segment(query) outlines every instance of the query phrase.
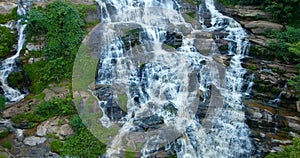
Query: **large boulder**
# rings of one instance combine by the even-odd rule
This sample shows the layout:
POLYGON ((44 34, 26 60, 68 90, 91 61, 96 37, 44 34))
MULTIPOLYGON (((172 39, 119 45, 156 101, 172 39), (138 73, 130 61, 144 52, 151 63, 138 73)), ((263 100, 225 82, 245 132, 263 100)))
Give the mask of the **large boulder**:
POLYGON ((266 21, 258 20, 260 21, 250 21, 252 22, 245 23, 244 27, 252 32, 252 33, 257 34, 261 34, 267 31, 280 31, 283 27, 283 26, 277 23, 270 22, 266 21))
POLYGON ((229 14, 234 17, 237 17, 243 19, 267 19, 268 17, 267 13, 266 13, 258 8, 259 7, 251 6, 243 6, 237 5, 233 8, 226 8, 228 14, 229 14))
POLYGON ((48 134, 53 134, 57 136, 61 139, 63 139, 67 136, 73 134, 74 134, 74 132, 70 124, 68 119, 64 117, 55 117, 51 118, 46 121, 41 123, 37 128, 36 136, 45 136, 48 134))
POLYGON ((0 14, 5 14, 9 13, 16 7, 18 6, 14 3, 10 2, 0 2, 0 14))

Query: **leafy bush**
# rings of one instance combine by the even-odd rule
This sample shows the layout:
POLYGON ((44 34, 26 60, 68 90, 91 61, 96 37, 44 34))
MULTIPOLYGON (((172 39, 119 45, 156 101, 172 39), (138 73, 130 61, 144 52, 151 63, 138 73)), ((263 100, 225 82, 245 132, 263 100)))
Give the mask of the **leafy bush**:
POLYGON ((60 153, 60 151, 63 145, 63 142, 58 139, 56 139, 50 142, 51 151, 56 153, 60 153))
POLYGON ((10 141, 6 141, 2 143, 1 146, 10 150, 12 147, 12 142, 10 141))
POLYGON ((275 55, 278 59, 288 62, 295 62, 294 54, 289 51, 288 48, 290 47, 289 44, 290 43, 297 43, 300 37, 300 29, 298 28, 288 27, 287 30, 279 32, 275 32, 271 37, 276 39, 276 40, 269 43, 268 45, 270 49, 274 52, 276 52, 275 55))
POLYGON ((32 8, 29 13, 29 17, 27 30, 29 37, 33 38, 36 36, 45 35, 45 45, 44 49, 42 53, 46 60, 24 66, 24 68, 29 77, 32 84, 30 91, 33 93, 40 93, 44 89, 46 85, 52 82, 59 82, 62 80, 71 78, 72 68, 74 59, 83 37, 83 20, 80 16, 79 11, 70 3, 63 1, 58 0, 48 4, 45 8, 40 7, 32 8))
POLYGON ((4 138, 5 137, 9 134, 9 130, 6 128, 2 128, 0 134, 0 138, 4 138))
POLYGON ((11 13, 2 15, 0 17, 0 24, 4 24, 11 20, 17 20, 17 7, 13 8, 15 9, 12 9, 11 13))
POLYGON ((9 55, 15 40, 16 36, 12 34, 8 28, 1 26, 0 27, 0 58, 3 58, 9 55))
POLYGON ((298 138, 294 138, 293 141, 293 145, 285 147, 283 150, 283 151, 275 153, 271 153, 267 156, 265 157, 268 158, 299 158, 300 152, 300 139, 298 138))
POLYGON ((37 109, 36 114, 40 115, 41 117, 48 118, 55 116, 64 115, 69 115, 74 114, 77 112, 74 106, 71 101, 71 96, 68 96, 67 99, 58 99, 54 98, 48 102, 44 102, 39 105, 37 109))
POLYGON ((105 153, 105 145, 103 144, 86 129, 80 129, 82 130, 78 130, 75 135, 70 136, 66 138, 65 142, 62 147, 60 153, 62 156, 81 157, 98 158, 101 154, 105 153))

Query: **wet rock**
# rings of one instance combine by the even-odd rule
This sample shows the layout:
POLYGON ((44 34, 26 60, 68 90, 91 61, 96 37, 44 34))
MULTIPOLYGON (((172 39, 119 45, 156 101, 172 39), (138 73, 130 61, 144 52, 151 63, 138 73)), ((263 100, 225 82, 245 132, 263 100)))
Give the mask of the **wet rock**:
POLYGON ((257 34, 261 34, 267 31, 279 31, 284 27, 281 25, 276 23, 265 21, 252 21, 250 22, 246 24, 245 23, 245 28, 251 30, 252 33, 257 34))
POLYGON ((212 33, 208 32, 197 32, 193 34, 194 40, 194 44, 198 51, 202 54, 207 55, 211 53, 211 50, 214 44, 215 44, 213 39, 212 36, 213 36, 212 33))
POLYGON ((182 44, 182 38, 183 38, 181 34, 180 33, 172 32, 167 32, 166 39, 164 42, 164 44, 166 44, 175 48, 175 49, 181 46, 182 44))
POLYGON ((45 137, 41 137, 29 136, 31 137, 26 137, 23 142, 24 142, 24 144, 31 146, 36 146, 36 145, 44 143, 47 139, 45 137))
POLYGON ((137 126, 144 131, 148 131, 150 129, 158 129, 160 125, 164 123, 163 118, 158 116, 158 115, 154 114, 156 115, 154 115, 147 117, 135 120, 133 123, 137 126))

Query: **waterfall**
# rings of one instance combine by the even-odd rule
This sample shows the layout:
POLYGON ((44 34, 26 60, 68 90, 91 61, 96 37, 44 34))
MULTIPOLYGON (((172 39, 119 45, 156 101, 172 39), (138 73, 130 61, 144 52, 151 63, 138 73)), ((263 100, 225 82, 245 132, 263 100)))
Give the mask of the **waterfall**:
POLYGON ((24 17, 29 9, 30 2, 28 1, 24 2, 21 0, 18 5, 17 13, 21 18, 17 21, 18 41, 17 50, 16 54, 2 61, 1 60, 0 73, 0 78, 1 86, 0 86, 3 90, 4 91, 4 95, 7 99, 7 100, 12 102, 16 102, 24 98, 26 96, 19 91, 19 90, 12 88, 8 86, 7 79, 11 72, 17 67, 16 62, 17 59, 18 61, 19 56, 25 42, 25 31, 26 25, 23 20, 23 15, 24 17))
MULTIPOLYGON (((175 0, 96 0, 100 7, 103 32, 99 46, 99 60, 96 81, 97 88, 96 93, 104 116, 100 120, 104 127, 108 128, 117 124, 120 128, 117 135, 109 141, 106 157, 122 157, 125 151, 139 151, 142 157, 150 157, 162 150, 167 150, 171 148, 176 151, 177 157, 183 158, 206 157, 251 157, 253 148, 251 140, 249 136, 250 132, 247 126, 242 98, 245 93, 242 89, 244 82, 243 78, 246 72, 241 65, 242 60, 247 52, 249 42, 247 34, 240 25, 233 19, 223 15, 216 9, 212 0, 207 0, 199 7, 205 7, 211 13, 211 26, 204 27, 200 30, 193 28, 182 16, 180 3, 175 0), (230 58, 229 66, 225 66, 217 62, 215 58, 220 55, 213 46, 210 55, 202 55, 195 46, 195 34, 201 34, 205 32, 218 32, 226 33, 224 40, 228 41, 228 49, 227 54, 230 58), (126 105, 126 111, 120 104, 118 99, 119 95, 126 95, 128 99, 126 105), (202 112, 206 113, 203 119, 199 116, 202 112), (180 42, 178 48, 173 45, 180 42)), ((200 23, 203 24, 205 19, 200 16, 200 23)))

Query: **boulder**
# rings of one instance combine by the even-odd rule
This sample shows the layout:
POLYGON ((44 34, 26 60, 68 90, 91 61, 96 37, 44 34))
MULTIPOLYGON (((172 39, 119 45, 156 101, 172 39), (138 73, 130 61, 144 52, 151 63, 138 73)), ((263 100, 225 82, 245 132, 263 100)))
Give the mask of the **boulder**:
POLYGON ((228 13, 229 14, 234 17, 238 17, 244 19, 267 19, 268 17, 269 16, 265 12, 261 10, 257 7, 253 6, 243 6, 237 5, 233 8, 226 8, 226 9, 228 13))
POLYGON ((260 20, 258 21, 252 21, 248 23, 245 24, 244 27, 252 32, 252 33, 257 34, 261 34, 267 31, 279 31, 284 27, 281 25, 276 23, 265 21, 260 20))
POLYGON ((0 2, 0 14, 5 14, 9 13, 16 7, 18 6, 14 3, 10 2, 0 2))
POLYGON ((63 140, 66 136, 74 134, 74 132, 70 124, 68 119, 64 117, 55 117, 48 119, 48 120, 41 123, 37 128, 36 136, 45 136, 48 134, 53 134, 57 136, 61 139, 63 140))
POLYGON ((44 143, 47 139, 48 138, 43 137, 29 136, 31 137, 26 137, 23 142, 25 144, 31 146, 36 146, 36 145, 44 143))

